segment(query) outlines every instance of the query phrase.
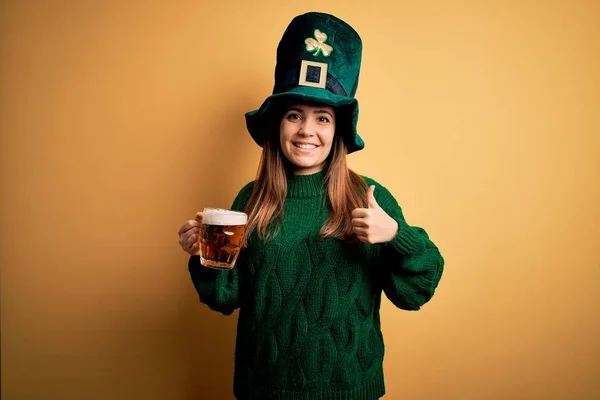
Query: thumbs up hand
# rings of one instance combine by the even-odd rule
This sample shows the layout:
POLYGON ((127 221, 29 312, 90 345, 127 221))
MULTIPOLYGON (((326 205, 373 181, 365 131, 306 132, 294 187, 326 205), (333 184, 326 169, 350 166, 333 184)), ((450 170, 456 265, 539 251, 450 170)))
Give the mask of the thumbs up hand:
POLYGON ((357 208, 352 213, 352 223, 353 231, 361 242, 369 244, 383 243, 391 240, 395 237, 398 231, 398 223, 387 214, 378 204, 375 199, 374 194, 375 186, 370 186, 367 192, 367 202, 368 208, 357 208))

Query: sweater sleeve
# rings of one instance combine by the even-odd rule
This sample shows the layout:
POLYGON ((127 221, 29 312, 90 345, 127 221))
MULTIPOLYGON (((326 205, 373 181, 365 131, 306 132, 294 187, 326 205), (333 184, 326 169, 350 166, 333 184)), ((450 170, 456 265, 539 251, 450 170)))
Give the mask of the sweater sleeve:
MULTIPOLYGON (((192 282, 199 296, 200 302, 206 304, 210 309, 220 312, 225 315, 231 315, 235 309, 240 307, 244 284, 241 271, 246 267, 246 252, 243 248, 240 253, 233 269, 229 270, 220 270, 204 267, 200 262, 200 256, 190 256, 188 263, 188 268, 192 282)), ((248 184, 239 192, 231 207, 233 211, 243 211, 247 200, 251 192, 251 184, 248 184)))
POLYGON ((376 185, 375 194, 378 203, 386 213, 398 223, 398 231, 396 235, 391 241, 379 244, 380 248, 378 263, 382 287, 387 297, 396 307, 406 310, 418 310, 432 298, 441 278, 444 266, 444 260, 438 248, 430 239, 426 231, 422 228, 409 225, 404 218, 401 208, 389 191, 380 185, 376 185))

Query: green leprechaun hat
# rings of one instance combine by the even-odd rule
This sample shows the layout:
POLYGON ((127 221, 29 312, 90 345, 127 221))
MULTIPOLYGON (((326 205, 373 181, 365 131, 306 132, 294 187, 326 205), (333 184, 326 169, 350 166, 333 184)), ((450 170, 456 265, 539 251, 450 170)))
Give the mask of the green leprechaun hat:
POLYGON ((294 101, 321 103, 337 109, 337 125, 347 135, 344 139, 349 153, 363 149, 364 143, 356 129, 358 118, 358 102, 354 97, 357 90, 362 52, 362 40, 356 31, 344 21, 332 15, 314 12, 310 12, 295 17, 287 27, 277 48, 277 62, 275 70, 275 83, 272 95, 265 100, 259 109, 246 113, 246 123, 250 134, 259 146, 263 146, 268 129, 273 123, 274 119, 280 118, 283 106, 294 101))

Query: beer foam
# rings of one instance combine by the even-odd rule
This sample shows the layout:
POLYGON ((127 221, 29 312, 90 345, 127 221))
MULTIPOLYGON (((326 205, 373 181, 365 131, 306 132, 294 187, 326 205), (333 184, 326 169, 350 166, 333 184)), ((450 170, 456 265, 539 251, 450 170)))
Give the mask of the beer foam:
POLYGON ((224 209, 212 208, 206 208, 203 212, 202 223, 209 225, 245 225, 247 222, 247 214, 240 212, 233 211, 224 209))

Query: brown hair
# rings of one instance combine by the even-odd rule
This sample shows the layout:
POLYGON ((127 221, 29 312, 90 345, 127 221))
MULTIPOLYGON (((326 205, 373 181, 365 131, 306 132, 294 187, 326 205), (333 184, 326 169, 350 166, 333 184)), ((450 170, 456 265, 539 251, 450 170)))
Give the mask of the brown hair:
MULTIPOLYGON (((273 222, 282 223, 283 208, 287 193, 287 174, 291 172, 290 164, 282 153, 279 142, 279 124, 271 126, 271 133, 265 141, 254 187, 246 205, 245 211, 249 216, 244 240, 245 244, 250 234, 256 229, 258 237, 264 240, 271 240, 277 232, 279 226, 273 222)), ((325 164, 325 185, 328 196, 328 203, 323 205, 329 207, 330 213, 319 234, 323 238, 329 237, 341 240, 352 240, 355 236, 352 231, 351 216, 353 209, 366 207, 366 194, 368 187, 363 178, 348 168, 346 162, 347 148, 340 130, 336 129, 333 146, 325 164)))

